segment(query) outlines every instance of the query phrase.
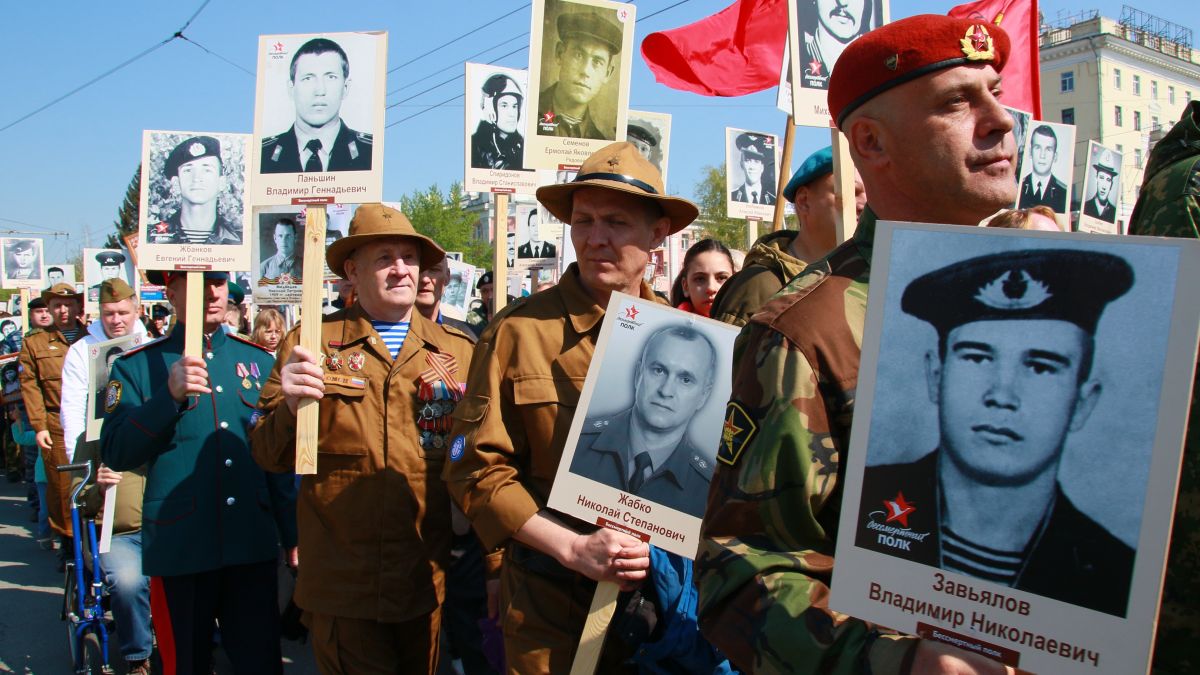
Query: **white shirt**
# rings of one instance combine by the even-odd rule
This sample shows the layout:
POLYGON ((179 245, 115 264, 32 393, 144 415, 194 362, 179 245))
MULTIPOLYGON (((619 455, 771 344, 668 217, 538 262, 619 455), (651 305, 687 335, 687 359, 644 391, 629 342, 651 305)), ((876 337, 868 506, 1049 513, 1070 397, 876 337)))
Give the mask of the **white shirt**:
MULTIPOLYGON (((89 397, 88 346, 111 339, 104 333, 103 324, 99 319, 89 324, 86 335, 71 346, 64 360, 62 372, 62 392, 60 406, 60 417, 64 433, 65 451, 68 462, 72 462, 77 438, 86 431, 89 397)), ((139 331, 145 335, 146 329, 140 319, 135 322, 131 334, 139 331)))

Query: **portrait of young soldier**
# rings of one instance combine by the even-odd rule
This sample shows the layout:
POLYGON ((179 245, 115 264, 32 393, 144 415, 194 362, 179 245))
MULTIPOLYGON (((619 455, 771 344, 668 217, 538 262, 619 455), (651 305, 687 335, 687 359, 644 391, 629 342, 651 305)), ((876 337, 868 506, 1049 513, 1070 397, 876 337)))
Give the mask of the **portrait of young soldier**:
POLYGON ((681 325, 660 329, 647 340, 634 366, 633 406, 613 415, 585 419, 571 466, 571 472, 697 517, 702 517, 713 466, 713 457, 692 445, 688 433, 694 417, 708 402, 718 367, 717 350, 709 339, 698 330, 681 325))
POLYGON ((863 480, 862 507, 871 520, 927 536, 907 538, 900 547, 878 542, 878 532, 861 522, 855 541, 862 547, 1119 616, 1125 615, 1135 552, 1073 503, 1059 482, 1059 468, 1069 436, 1085 427, 1106 386, 1093 370, 1097 349, 1095 334, 1107 304, 1120 299, 1133 285, 1133 271, 1125 259, 1105 253, 1059 249, 1010 251, 971 258, 926 273, 907 285, 901 299, 901 310, 933 326, 937 341, 924 354, 928 396, 936 408, 940 441, 934 450, 913 462, 868 466, 863 480))
POLYGON ((94 256, 99 270, 99 281, 88 288, 88 302, 98 302, 101 287, 104 281, 111 279, 122 278, 122 268, 126 259, 125 255, 118 251, 102 251, 94 256))
POLYGON ((496 73, 489 77, 482 86, 479 108, 481 118, 471 140, 471 168, 506 170, 519 170, 523 169, 524 139, 521 132, 525 99, 521 85, 512 77, 503 73, 496 73))
POLYGON ((274 220, 274 225, 269 227, 264 226, 262 236, 269 232, 273 246, 273 254, 263 258, 260 265, 260 278, 277 280, 287 274, 293 279, 293 283, 300 283, 302 271, 302 252, 298 245, 303 234, 294 219, 286 217, 275 217, 267 216, 267 222, 274 220))
POLYGON ((47 287, 52 287, 57 284, 64 282, 65 272, 63 268, 58 266, 47 267, 46 274, 47 287))
POLYGON ((26 239, 9 239, 4 242, 5 267, 4 268, 5 280, 19 281, 40 279, 42 275, 42 249, 40 240, 26 239))
POLYGON ((553 243, 542 240, 539 221, 539 210, 535 206, 528 211, 523 225, 524 229, 522 233, 524 241, 517 249, 517 258, 552 258, 557 256, 557 248, 553 243))
POLYGON ((297 49, 291 60, 287 87, 288 95, 294 107, 294 123, 288 130, 262 140, 260 171, 264 173, 287 173, 371 170, 373 141, 372 134, 352 130, 342 119, 341 108, 351 87, 351 66, 345 50, 335 41, 323 37, 310 39, 297 49))
POLYGON ((948 645, 904 635, 830 609, 828 601, 841 506, 841 478, 853 422, 876 221, 882 219, 972 226, 1015 201, 1013 121, 999 100, 1001 75, 1011 46, 1006 32, 990 24, 929 14, 890 22, 847 45, 829 81, 829 111, 846 140, 868 197, 854 236, 793 278, 744 328, 735 345, 733 383, 696 561, 699 624, 704 635, 744 673, 833 672, 993 674, 1007 672, 999 663, 948 645))
POLYGON ((1033 129, 1029 140, 1028 161, 1031 171, 1022 181, 1020 195, 1019 208, 1027 208, 1038 205, 1048 206, 1056 213, 1065 213, 1067 202, 1067 185, 1053 173, 1058 156, 1058 135, 1052 127, 1044 123, 1033 129))
POLYGON ((627 140, 632 143, 644 157, 662 172, 662 153, 659 145, 661 140, 658 131, 649 124, 631 120, 627 124, 627 140))
POLYGON ((552 52, 544 49, 541 66, 544 82, 552 82, 540 91, 538 103, 538 135, 614 141, 617 115, 615 87, 609 86, 615 76, 619 77, 623 35, 615 10, 590 7, 562 0, 549 0, 546 4, 546 20, 544 24, 544 44, 553 46, 552 52), (550 81, 550 73, 557 75, 550 81))
POLYGON ((800 87, 827 90, 829 77, 839 57, 849 43, 869 31, 882 25, 883 20, 881 2, 877 0, 795 0, 800 29, 802 33, 800 48, 802 75, 800 87))
POLYGON ((1092 194, 1088 198, 1083 207, 1084 215, 1099 219, 1109 223, 1115 223, 1117 214, 1114 202, 1120 193, 1119 177, 1120 161, 1117 155, 1110 150, 1100 147, 1096 147, 1099 151, 1091 165, 1091 175, 1088 182, 1093 188, 1092 194))
POLYGON ((193 244, 236 245, 242 242, 242 223, 228 221, 219 211, 219 197, 226 185, 225 168, 222 158, 220 141, 212 136, 196 136, 184 140, 173 148, 166 158, 161 176, 171 183, 171 193, 178 196, 179 206, 170 216, 154 225, 149 225, 146 234, 148 242, 154 244, 193 244))
POLYGON ((730 182, 740 175, 741 183, 731 194, 731 200, 737 202, 771 205, 775 204, 775 156, 773 140, 762 135, 745 132, 738 134, 733 141, 737 149, 731 155, 736 165, 736 171, 728 172, 730 182))

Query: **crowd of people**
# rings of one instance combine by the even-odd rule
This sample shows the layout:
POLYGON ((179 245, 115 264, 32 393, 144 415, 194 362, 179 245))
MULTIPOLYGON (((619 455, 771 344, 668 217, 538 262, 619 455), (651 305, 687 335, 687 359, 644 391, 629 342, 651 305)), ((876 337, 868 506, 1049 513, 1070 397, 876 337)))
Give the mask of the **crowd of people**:
MULTIPOLYGON (((1058 229, 1046 207, 1009 210, 1018 197, 1011 118, 997 99, 1010 41, 1001 29, 988 26, 993 51, 966 53, 961 35, 980 28, 969 20, 920 15, 885 25, 846 47, 829 81, 829 106, 857 168, 854 196, 835 193, 831 148, 808 155, 781 193, 796 209, 796 227, 760 237, 743 258, 712 238, 691 245, 667 299, 643 280, 650 253, 700 215, 692 202, 667 193, 658 170, 629 143, 612 143, 590 156, 573 182, 539 187, 538 202, 566 224, 577 258, 558 282, 493 313, 494 278, 485 273, 476 284, 482 302, 461 322, 442 315, 439 301, 450 276, 442 248, 390 206, 363 204, 325 259, 345 283, 321 323, 319 346, 306 349, 282 312, 263 307, 249 325, 240 289, 223 273, 147 273, 164 286, 176 320, 168 331, 158 313, 144 314, 127 283, 109 278, 99 288, 100 315, 87 326, 79 320, 81 297, 69 284, 55 285, 30 304, 30 332, 17 336, 21 403, 8 406, 9 429, 35 479, 30 500, 42 544, 69 552, 69 479, 52 467, 85 456, 100 466, 88 505, 95 514, 105 487, 119 484, 112 550, 101 558, 109 573, 120 652, 132 672, 147 672, 155 643, 168 672, 211 673, 215 626, 237 673, 281 673, 280 640, 297 614, 324 673, 463 672, 563 673, 570 669, 598 581, 616 582, 622 590, 597 673, 770 672, 1001 673, 1013 670, 979 655, 834 613, 826 605, 840 505, 838 478, 850 431, 875 225, 878 219, 1033 229, 1058 229), (610 295, 615 290, 743 327, 735 353, 730 411, 771 432, 723 442, 703 515, 702 544, 695 562, 546 507, 610 295), (106 419, 99 442, 82 441, 87 405, 85 346, 137 331, 161 337, 118 357, 98 402, 106 419), (298 410, 317 400, 316 474, 296 476, 298 410), (203 354, 183 354, 188 284, 203 283, 203 354), (281 621, 276 587, 281 562, 297 573, 293 607, 281 621), (852 198, 859 218, 854 236, 839 246, 835 228, 843 200, 852 198)), ((1195 191, 1200 104, 1194 102, 1152 157, 1130 232, 1195 238, 1198 208, 1195 191)), ((1155 663, 1164 672, 1191 672, 1197 663, 1187 644, 1197 636, 1197 461, 1190 434, 1155 663)), ((637 464, 628 481, 662 480, 669 467, 637 464)))

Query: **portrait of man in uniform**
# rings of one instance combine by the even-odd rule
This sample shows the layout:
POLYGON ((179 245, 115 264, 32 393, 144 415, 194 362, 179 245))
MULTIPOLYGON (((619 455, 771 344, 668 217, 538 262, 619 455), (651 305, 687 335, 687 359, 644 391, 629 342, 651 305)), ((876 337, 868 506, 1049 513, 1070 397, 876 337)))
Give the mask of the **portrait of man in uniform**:
POLYGON ((829 76, 842 52, 849 43, 882 24, 883 19, 882 4, 879 0, 795 0, 799 26, 802 36, 799 46, 802 69, 800 81, 800 87, 815 89, 827 89, 829 76))
POLYGON ((92 303, 99 302, 99 294, 101 286, 106 279, 118 278, 122 276, 122 267, 126 260, 126 256, 120 251, 105 250, 95 254, 94 259, 98 266, 99 277, 95 284, 89 285, 87 293, 87 302, 92 303))
POLYGON ((190 244, 237 245, 242 243, 242 223, 229 221, 220 213, 220 196, 227 186, 226 170, 220 141, 213 136, 201 135, 188 138, 177 144, 166 156, 161 177, 170 183, 170 193, 178 197, 178 206, 167 218, 147 227, 147 242, 151 244, 190 244))
POLYGON ((708 486, 713 470, 712 453, 706 453, 693 446, 688 433, 695 415, 707 404, 714 387, 718 364, 718 349, 703 332, 687 325, 675 324, 659 329, 647 339, 634 365, 632 406, 610 416, 588 418, 583 425, 570 467, 570 472, 697 517, 703 516, 708 486))
POLYGON ((525 102, 524 87, 512 76, 506 73, 494 73, 485 80, 481 89, 479 103, 476 109, 479 119, 475 132, 470 136, 471 158, 471 167, 480 169, 523 170, 524 138, 521 132, 524 119, 523 113, 525 102))
POLYGON ((1013 108, 1006 107, 1013 121, 1013 127, 1012 134, 1015 140, 1015 146, 1018 150, 1014 155, 1015 163, 1014 180, 1019 182, 1022 176, 1022 172, 1025 156, 1023 150, 1026 146, 1026 141, 1032 117, 1031 113, 1013 108))
POLYGON ((1119 176, 1121 161, 1115 152, 1101 146, 1093 145, 1091 168, 1087 182, 1089 189, 1084 193, 1089 196, 1083 206, 1083 214, 1110 223, 1116 223, 1117 211, 1114 201, 1119 194, 1119 176))
POLYGON ((264 252, 273 251, 271 255, 262 258, 259 271, 260 278, 276 281, 285 275, 289 276, 293 283, 301 283, 302 255, 298 243, 302 232, 298 230, 298 226, 294 218, 265 214, 263 218, 267 223, 274 221, 269 228, 264 222, 262 235, 264 239, 269 231, 273 248, 262 247, 264 252))
POLYGON ((615 108, 616 92, 610 83, 619 71, 623 36, 615 11, 561 0, 547 0, 544 27, 544 45, 554 45, 550 51, 543 48, 541 70, 545 82, 550 82, 539 92, 537 131, 538 135, 603 140, 615 140, 617 112, 615 108), (606 100, 604 106, 597 105, 602 97, 606 100))
POLYGON ((631 110, 628 113, 626 126, 627 138, 649 162, 655 166, 667 181, 668 156, 671 120, 670 114, 631 110))
POLYGON ((775 161, 774 140, 764 135, 741 131, 733 140, 737 150, 732 156, 737 158, 736 167, 728 167, 737 170, 728 172, 729 181, 732 185, 740 173, 741 184, 731 192, 731 201, 755 204, 774 205, 776 197, 775 192, 775 161))
POLYGON ((523 242, 518 246, 517 258, 528 259, 551 258, 558 256, 555 244, 542 240, 540 229, 538 210, 537 206, 531 206, 524 219, 522 236, 523 242))
POLYGON ((1038 205, 1044 205, 1050 208, 1056 213, 1065 213, 1067 206, 1067 184, 1053 173, 1058 155, 1059 139, 1055 129, 1047 124, 1041 124, 1033 129, 1029 141, 1028 157, 1027 161, 1030 167, 1030 173, 1026 175, 1021 184, 1019 203, 1019 208, 1027 208, 1038 205))
POLYGON ((46 273, 47 281, 46 285, 48 288, 60 283, 64 283, 65 273, 64 268, 58 266, 47 267, 46 273))
POLYGON ((296 50, 291 59, 287 87, 288 96, 294 107, 294 121, 291 127, 281 133, 262 139, 260 171, 265 174, 276 173, 363 171, 372 169, 373 134, 352 130, 342 119, 342 106, 351 88, 351 64, 344 48, 332 39, 317 37, 307 41, 296 50))
MULTIPOLYGON (((966 258, 924 273, 903 286, 895 316, 912 317, 932 327, 936 342, 925 327, 919 342, 906 343, 906 352, 918 359, 919 344, 929 345, 924 354, 925 393, 936 417, 936 446, 918 459, 878 462, 880 456, 894 457, 894 441, 871 442, 863 478, 856 546, 1124 618, 1129 598, 1135 550, 1080 504, 1079 493, 1106 493, 1106 479, 1063 460, 1073 435, 1090 433, 1104 415, 1093 415, 1104 396, 1119 396, 1129 365, 1114 363, 1111 344, 1097 339, 1098 328, 1135 285, 1134 267, 1121 255, 1087 248, 1014 249, 966 258)), ((1099 453, 1095 443, 1080 441, 1089 467, 1099 453)), ((1126 452, 1122 479, 1140 462, 1135 453, 1126 452)), ((914 437, 925 431, 911 414, 902 416, 914 437)), ((899 396, 899 390, 879 388, 876 396, 899 396)), ((871 435, 889 436, 873 419, 871 435)), ((1140 512, 1139 505, 1124 502, 1120 510, 1140 512)), ((880 387, 900 387, 880 374, 880 387)), ((892 330, 892 339, 902 342, 907 338, 892 330)), ((1140 446, 1141 437, 1126 441, 1140 446)))
POLYGON ((4 281, 35 281, 42 278, 42 240, 18 238, 3 240, 4 258, 4 281))

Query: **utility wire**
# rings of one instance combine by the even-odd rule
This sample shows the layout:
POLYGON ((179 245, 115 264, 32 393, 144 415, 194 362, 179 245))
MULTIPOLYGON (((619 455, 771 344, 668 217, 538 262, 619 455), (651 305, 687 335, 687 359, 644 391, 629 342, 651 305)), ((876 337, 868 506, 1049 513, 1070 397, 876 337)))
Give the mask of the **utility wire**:
POLYGON ((388 97, 401 91, 406 87, 410 87, 429 79, 448 70, 458 67, 461 67, 463 63, 468 61, 523 37, 529 36, 531 32, 527 31, 525 33, 505 40, 497 44, 477 52, 464 58, 462 61, 454 62, 447 66, 415 80, 409 83, 387 93, 388 97))
POLYGON ((503 19, 531 6, 527 3, 523 3, 512 10, 452 39, 417 56, 389 70, 388 73, 390 74, 463 39, 481 30, 490 26, 503 19))
POLYGON ((209 49, 203 45, 188 37, 181 32, 177 32, 174 36, 194 45, 206 53, 228 64, 252 77, 255 77, 255 73, 227 58, 209 49))
POLYGON ((205 0, 178 31, 169 37, 153 45, 127 60, 84 83, 0 128, 0 133, 40 113, 75 94, 126 67, 155 51, 178 37, 182 37, 182 31, 188 28, 191 24, 207 6, 211 0, 205 0))

